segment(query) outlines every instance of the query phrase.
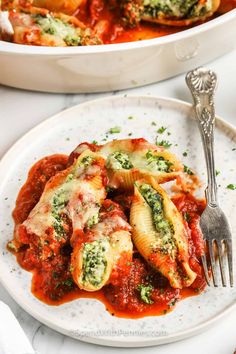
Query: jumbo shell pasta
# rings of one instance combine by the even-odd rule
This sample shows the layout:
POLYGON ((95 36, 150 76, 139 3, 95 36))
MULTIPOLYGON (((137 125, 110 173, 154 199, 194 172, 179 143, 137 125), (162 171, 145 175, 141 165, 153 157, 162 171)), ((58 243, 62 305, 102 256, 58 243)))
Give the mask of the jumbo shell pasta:
POLYGON ((135 183, 134 194, 134 199, 131 207, 130 216, 130 222, 133 229, 132 236, 134 243, 138 250, 149 263, 169 280, 171 286, 175 288, 187 287, 191 285, 197 276, 191 269, 189 265, 188 245, 187 238, 184 227, 182 217, 166 193, 156 182, 153 178, 149 179, 141 179, 135 183))
POLYGON ((72 265, 72 275, 75 282, 79 288, 88 291, 97 291, 112 280, 112 275, 116 270, 117 264, 124 261, 126 263, 132 260, 133 245, 131 241, 130 228, 129 224, 125 221, 123 213, 121 212, 116 204, 106 200, 106 208, 108 211, 102 216, 102 220, 95 225, 83 235, 83 240, 79 239, 73 250, 71 263, 72 265))
POLYGON ((126 139, 122 140, 116 140, 103 145, 98 152, 106 159, 106 166, 108 170, 108 175, 110 179, 110 185, 116 188, 120 188, 125 190, 129 190, 133 189, 133 185, 136 180, 144 177, 153 176, 158 183, 163 183, 175 179, 183 169, 182 164, 177 159, 175 155, 167 151, 162 147, 158 147, 155 145, 149 143, 144 139, 126 139))
POLYGON ((199 21, 203 21, 214 14, 217 10, 220 4, 220 0, 202 0, 197 1, 193 0, 187 1, 183 1, 179 0, 175 1, 171 0, 170 1, 156 0, 145 0, 140 3, 142 8, 140 17, 144 21, 167 25, 170 26, 188 26, 194 23, 199 21))
POLYGON ((76 159, 74 164, 65 170, 61 171, 48 181, 46 185, 39 201, 32 210, 27 218, 22 224, 18 225, 15 231, 15 237, 16 241, 24 244, 32 240, 36 240, 33 242, 40 242, 42 257, 45 259, 60 252, 60 247, 67 242, 69 237, 72 244, 83 229, 87 224, 92 222, 98 213, 100 206, 106 195, 103 176, 105 172, 104 167, 105 162, 102 158, 91 151, 87 150, 76 159))

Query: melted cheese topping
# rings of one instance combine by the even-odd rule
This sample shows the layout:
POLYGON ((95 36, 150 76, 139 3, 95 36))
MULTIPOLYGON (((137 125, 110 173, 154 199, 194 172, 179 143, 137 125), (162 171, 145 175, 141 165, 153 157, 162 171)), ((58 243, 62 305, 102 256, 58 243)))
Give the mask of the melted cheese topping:
POLYGON ((37 235, 41 238, 47 237, 46 231, 50 228, 53 228, 53 234, 57 239, 63 236, 65 232, 62 215, 67 215, 72 221, 73 230, 83 229, 87 222, 96 215, 98 214, 101 200, 105 198, 105 188, 100 186, 97 189, 93 182, 92 176, 96 179, 101 173, 101 168, 97 165, 90 165, 94 158, 88 160, 87 152, 85 152, 72 167, 58 174, 47 184, 38 204, 34 208, 25 222, 23 223, 29 233, 33 233, 37 235), (86 178, 90 175, 90 179, 86 178))

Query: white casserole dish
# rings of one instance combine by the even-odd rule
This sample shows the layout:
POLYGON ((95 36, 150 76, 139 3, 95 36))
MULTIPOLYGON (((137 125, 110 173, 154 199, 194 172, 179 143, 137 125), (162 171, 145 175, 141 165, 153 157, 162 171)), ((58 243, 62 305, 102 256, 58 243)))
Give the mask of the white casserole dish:
POLYGON ((42 47, 19 45, 0 41, 0 83, 6 85, 24 89, 40 91, 74 93, 109 91, 141 86, 168 78, 210 61, 236 48, 236 9, 210 21, 190 29, 174 34, 154 39, 135 42, 85 47, 42 47))

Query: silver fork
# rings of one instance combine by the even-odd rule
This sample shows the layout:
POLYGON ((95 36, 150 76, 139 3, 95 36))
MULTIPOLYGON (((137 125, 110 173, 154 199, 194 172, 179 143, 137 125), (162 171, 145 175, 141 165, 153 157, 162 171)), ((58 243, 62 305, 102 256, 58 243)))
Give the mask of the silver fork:
MULTIPOLYGON (((219 206, 217 195, 217 185, 215 175, 214 150, 214 132, 215 120, 214 97, 217 81, 217 75, 212 71, 201 67, 189 72, 186 76, 186 82, 192 94, 194 101, 194 107, 196 118, 201 135, 205 156, 208 180, 208 184, 205 192, 207 205, 200 219, 200 226, 204 240, 209 251, 209 259, 212 272, 213 283, 216 288, 218 285, 218 281, 216 273, 216 261, 219 257, 222 284, 225 288, 227 285, 225 270, 224 253, 227 252, 230 286, 233 287, 233 265, 232 242, 232 237, 229 223, 224 213, 219 206)), ((207 283, 210 285, 210 281, 207 264, 206 254, 202 254, 202 262, 207 283)))

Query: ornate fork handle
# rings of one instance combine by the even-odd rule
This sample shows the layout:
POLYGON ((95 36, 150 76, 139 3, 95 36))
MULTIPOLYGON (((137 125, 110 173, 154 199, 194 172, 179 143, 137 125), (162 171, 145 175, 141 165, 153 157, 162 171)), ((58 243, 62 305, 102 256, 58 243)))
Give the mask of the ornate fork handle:
POLYGON ((217 197, 217 186, 215 174, 214 151, 213 145, 214 141, 215 112, 214 105, 214 95, 216 87, 217 81, 217 77, 215 73, 204 68, 200 67, 188 73, 186 77, 186 81, 189 88, 192 94, 194 101, 194 107, 203 143, 206 162, 207 167, 208 181, 208 185, 205 192, 208 205, 215 208, 218 204, 217 197))

